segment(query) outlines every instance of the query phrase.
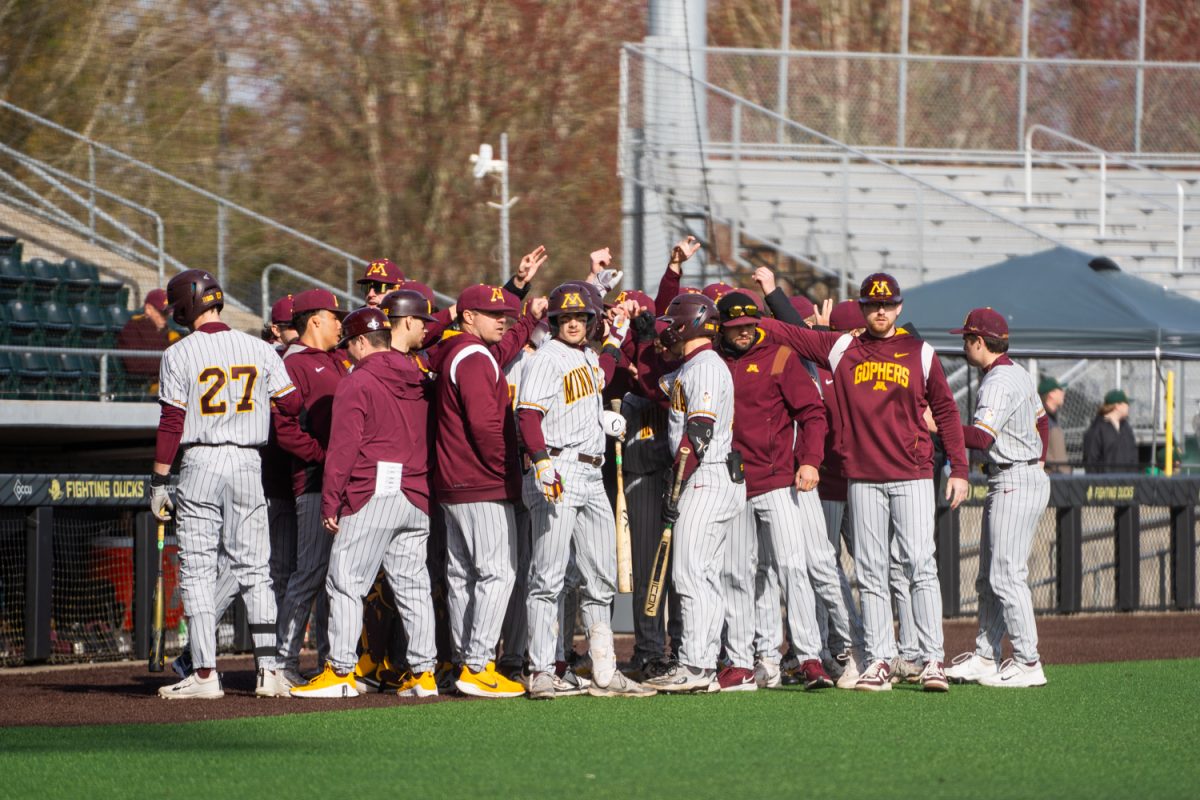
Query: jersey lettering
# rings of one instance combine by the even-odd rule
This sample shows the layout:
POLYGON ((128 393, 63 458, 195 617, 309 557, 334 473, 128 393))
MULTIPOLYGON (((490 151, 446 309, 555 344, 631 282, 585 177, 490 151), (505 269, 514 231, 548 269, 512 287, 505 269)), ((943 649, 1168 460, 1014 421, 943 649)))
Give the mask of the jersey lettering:
POLYGON ((682 413, 687 413, 687 401, 682 384, 679 380, 676 380, 672 388, 671 395, 671 406, 672 410, 682 413))
POLYGON ((201 371, 198 377, 199 383, 208 384, 200 398, 201 415, 216 415, 228 413, 228 403, 223 399, 217 399, 229 381, 243 381, 241 396, 235 406, 235 412, 242 413, 254 411, 253 391, 258 375, 257 367, 250 365, 237 365, 231 367, 228 374, 220 367, 208 367, 201 371))
POLYGON ((910 369, 904 365, 888 362, 865 361, 855 366, 854 373, 854 381, 855 385, 867 382, 874 383, 873 390, 887 390, 886 383, 892 383, 905 388, 909 387, 910 369))
POLYGON ((569 405, 584 397, 597 394, 596 386, 591 373, 591 369, 587 366, 582 366, 571 370, 563 376, 564 396, 564 402, 569 405))

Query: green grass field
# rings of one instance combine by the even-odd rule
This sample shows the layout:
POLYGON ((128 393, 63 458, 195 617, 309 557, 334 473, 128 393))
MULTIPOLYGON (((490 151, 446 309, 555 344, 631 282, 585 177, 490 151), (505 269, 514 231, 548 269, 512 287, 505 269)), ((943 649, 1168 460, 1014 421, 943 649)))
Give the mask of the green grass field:
POLYGON ((396 795, 534 797, 595 796, 792 797, 1195 797, 1200 786, 1200 761, 1194 748, 1200 731, 1200 659, 1047 667, 1050 686, 1035 690, 990 690, 979 687, 954 687, 949 695, 928 695, 904 686, 882 696, 834 690, 811 694, 790 689, 741 694, 623 700, 580 697, 540 704, 526 701, 462 702, 174 725, 0 729, 0 797, 88 796, 161 797, 396 795))

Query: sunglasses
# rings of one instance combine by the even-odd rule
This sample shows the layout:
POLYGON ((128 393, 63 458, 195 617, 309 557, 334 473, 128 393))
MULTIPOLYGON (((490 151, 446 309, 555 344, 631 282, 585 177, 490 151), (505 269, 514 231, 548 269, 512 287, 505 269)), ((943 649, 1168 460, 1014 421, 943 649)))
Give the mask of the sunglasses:
POLYGON ((731 319, 746 317, 751 317, 756 318, 760 317, 760 310, 755 304, 748 304, 744 305, 737 305, 728 307, 725 311, 725 315, 731 319))
POLYGON ((399 288, 400 284, 388 284, 376 281, 372 281, 364 284, 365 288, 364 291, 373 291, 377 294, 385 294, 395 289, 399 288))

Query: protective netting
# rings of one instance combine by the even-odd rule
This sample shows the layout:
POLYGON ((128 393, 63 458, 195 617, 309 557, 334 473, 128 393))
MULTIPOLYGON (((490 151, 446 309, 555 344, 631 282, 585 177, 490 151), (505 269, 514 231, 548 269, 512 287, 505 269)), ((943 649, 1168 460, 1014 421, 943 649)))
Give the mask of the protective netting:
POLYGON ((24 609, 26 558, 27 512, 19 509, 0 509, 0 667, 22 663, 24 656, 24 609))
POLYGON ((133 513, 94 509, 60 509, 55 512, 53 534, 53 584, 51 600, 51 663, 113 659, 132 656, 133 650, 133 513))

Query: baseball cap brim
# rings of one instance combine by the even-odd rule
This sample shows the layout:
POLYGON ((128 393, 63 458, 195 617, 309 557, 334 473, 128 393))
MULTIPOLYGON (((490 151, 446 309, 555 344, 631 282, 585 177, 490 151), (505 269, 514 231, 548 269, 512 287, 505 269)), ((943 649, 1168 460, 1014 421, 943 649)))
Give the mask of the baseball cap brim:
POLYGON ((722 327, 733 327, 757 325, 760 318, 751 316, 743 316, 719 322, 722 327))

